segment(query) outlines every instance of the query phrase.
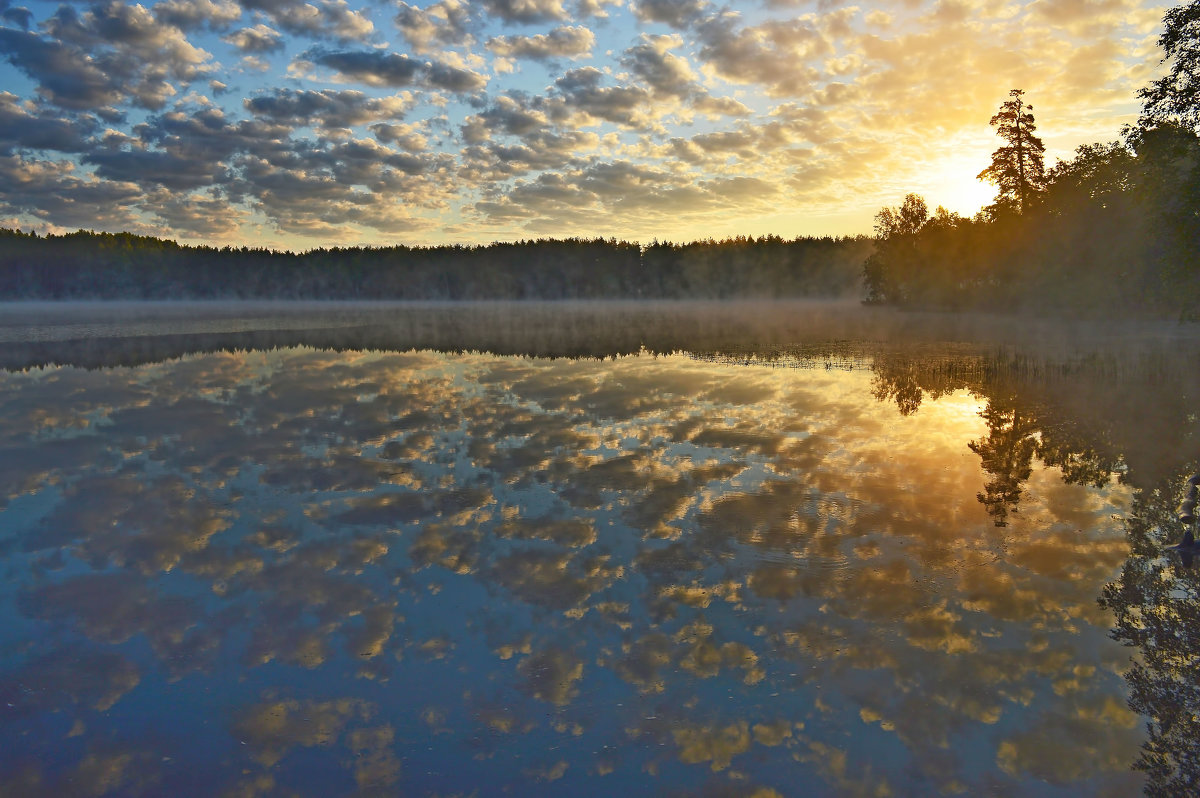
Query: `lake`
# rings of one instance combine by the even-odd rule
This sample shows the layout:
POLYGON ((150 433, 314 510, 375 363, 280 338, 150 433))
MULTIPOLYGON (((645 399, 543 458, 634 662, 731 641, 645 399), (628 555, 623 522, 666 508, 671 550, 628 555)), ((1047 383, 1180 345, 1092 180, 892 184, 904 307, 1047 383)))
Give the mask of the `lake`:
POLYGON ((1193 326, 984 319, 808 303, 392 304, 3 305, 0 312, 0 794, 7 795, 1047 795, 1179 794, 1195 782, 1200 734, 1200 584, 1189 560, 1163 550, 1183 533, 1173 513, 1199 457, 1200 333, 1193 326))

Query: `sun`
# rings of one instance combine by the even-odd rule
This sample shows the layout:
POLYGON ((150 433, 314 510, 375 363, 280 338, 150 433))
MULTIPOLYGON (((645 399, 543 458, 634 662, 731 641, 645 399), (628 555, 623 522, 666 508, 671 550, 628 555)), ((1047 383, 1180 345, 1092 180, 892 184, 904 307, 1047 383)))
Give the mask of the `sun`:
POLYGON ((999 141, 990 129, 959 133, 944 140, 935 151, 930 151, 923 160, 907 171, 911 189, 924 198, 931 213, 939 206, 965 217, 972 217, 982 208, 992 203, 996 196, 996 186, 976 178, 989 164, 999 141))
POLYGON ((966 217, 974 216, 981 208, 992 203, 996 195, 996 187, 975 177, 987 165, 991 156, 985 152, 976 152, 973 147, 971 152, 964 152, 939 161, 935 170, 930 171, 921 186, 922 192, 931 210, 940 205, 951 211, 966 217))

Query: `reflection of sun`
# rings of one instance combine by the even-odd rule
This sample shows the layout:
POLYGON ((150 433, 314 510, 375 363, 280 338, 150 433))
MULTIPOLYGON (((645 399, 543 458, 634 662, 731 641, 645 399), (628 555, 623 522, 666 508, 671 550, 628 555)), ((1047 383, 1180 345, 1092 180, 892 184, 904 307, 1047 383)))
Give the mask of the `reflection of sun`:
POLYGON ((980 414, 987 404, 963 389, 933 400, 928 398, 917 415, 925 414, 926 418, 921 421, 924 426, 922 435, 927 440, 935 440, 952 450, 956 450, 968 441, 986 434, 986 425, 980 414))
POLYGON ((981 423, 979 419, 987 403, 978 397, 965 390, 959 390, 935 400, 945 419, 956 424, 969 427, 976 427, 981 423))

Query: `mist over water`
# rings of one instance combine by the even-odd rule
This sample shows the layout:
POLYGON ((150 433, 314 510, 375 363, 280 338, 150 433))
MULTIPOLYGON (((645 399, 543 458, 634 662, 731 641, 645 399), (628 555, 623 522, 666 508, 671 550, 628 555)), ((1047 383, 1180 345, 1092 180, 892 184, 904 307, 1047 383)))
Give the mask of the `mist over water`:
POLYGON ((308 345, 320 348, 462 351, 549 357, 602 357, 646 351, 653 353, 740 353, 771 357, 790 355, 801 358, 824 354, 861 355, 881 352, 943 355, 947 353, 1014 354, 1060 364, 1074 358, 1123 359, 1126 366, 1148 358, 1171 356, 1177 361, 1198 347, 1193 326, 1151 321, 1110 322, 1106 320, 904 311, 846 300, 785 300, 777 301, 337 302, 178 301, 174 302, 0 302, 0 343, 11 344, 0 356, 0 365, 10 368, 44 364, 52 354, 75 364, 103 347, 119 354, 121 347, 96 343, 123 338, 130 353, 155 345, 170 357, 197 351, 251 346, 308 345))
POLYGON ((1195 573, 1160 550, 1178 534, 1167 509, 1196 460, 1195 344, 1189 327, 1129 327, 898 314, 842 304, 533 303, 509 305, 85 305, 0 312, 0 557, 0 741, 0 794, 59 795, 101 787, 112 794, 812 794, 1135 794, 1151 783, 1133 764, 1153 752, 1185 760, 1187 740, 1145 732, 1168 704, 1166 661, 1186 663, 1194 651, 1158 659, 1130 618, 1195 613, 1195 573), (1147 678, 1130 690, 1130 647, 1139 646, 1147 678))

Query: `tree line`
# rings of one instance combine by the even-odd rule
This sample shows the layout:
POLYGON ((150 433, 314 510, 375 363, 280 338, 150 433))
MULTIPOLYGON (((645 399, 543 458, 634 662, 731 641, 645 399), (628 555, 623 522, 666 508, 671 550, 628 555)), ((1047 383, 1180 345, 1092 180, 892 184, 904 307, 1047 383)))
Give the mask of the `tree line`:
POLYGON ((86 299, 258 298, 426 300, 777 297, 858 297, 860 264, 873 245, 868 237, 824 238, 739 237, 680 244, 657 241, 647 246, 614 239, 545 239, 476 245, 323 248, 297 254, 260 248, 191 246, 153 237, 85 231, 47 236, 0 228, 0 299, 86 299))
POLYGON ((1200 50, 1200 0, 1167 11, 1160 40, 1169 73, 1137 94, 1144 103, 1139 121, 1123 130, 1120 140, 1080 146, 1071 158, 1047 169, 1033 111, 1020 89, 1013 89, 990 122, 1003 142, 979 177, 998 187, 995 201, 971 219, 938 208, 931 214, 923 197, 909 193, 899 208, 883 208, 875 218, 876 250, 864 261, 863 278, 867 302, 902 306, 1002 310, 1046 310, 1100 313, 1116 311, 1195 318, 1200 314, 1200 50))

